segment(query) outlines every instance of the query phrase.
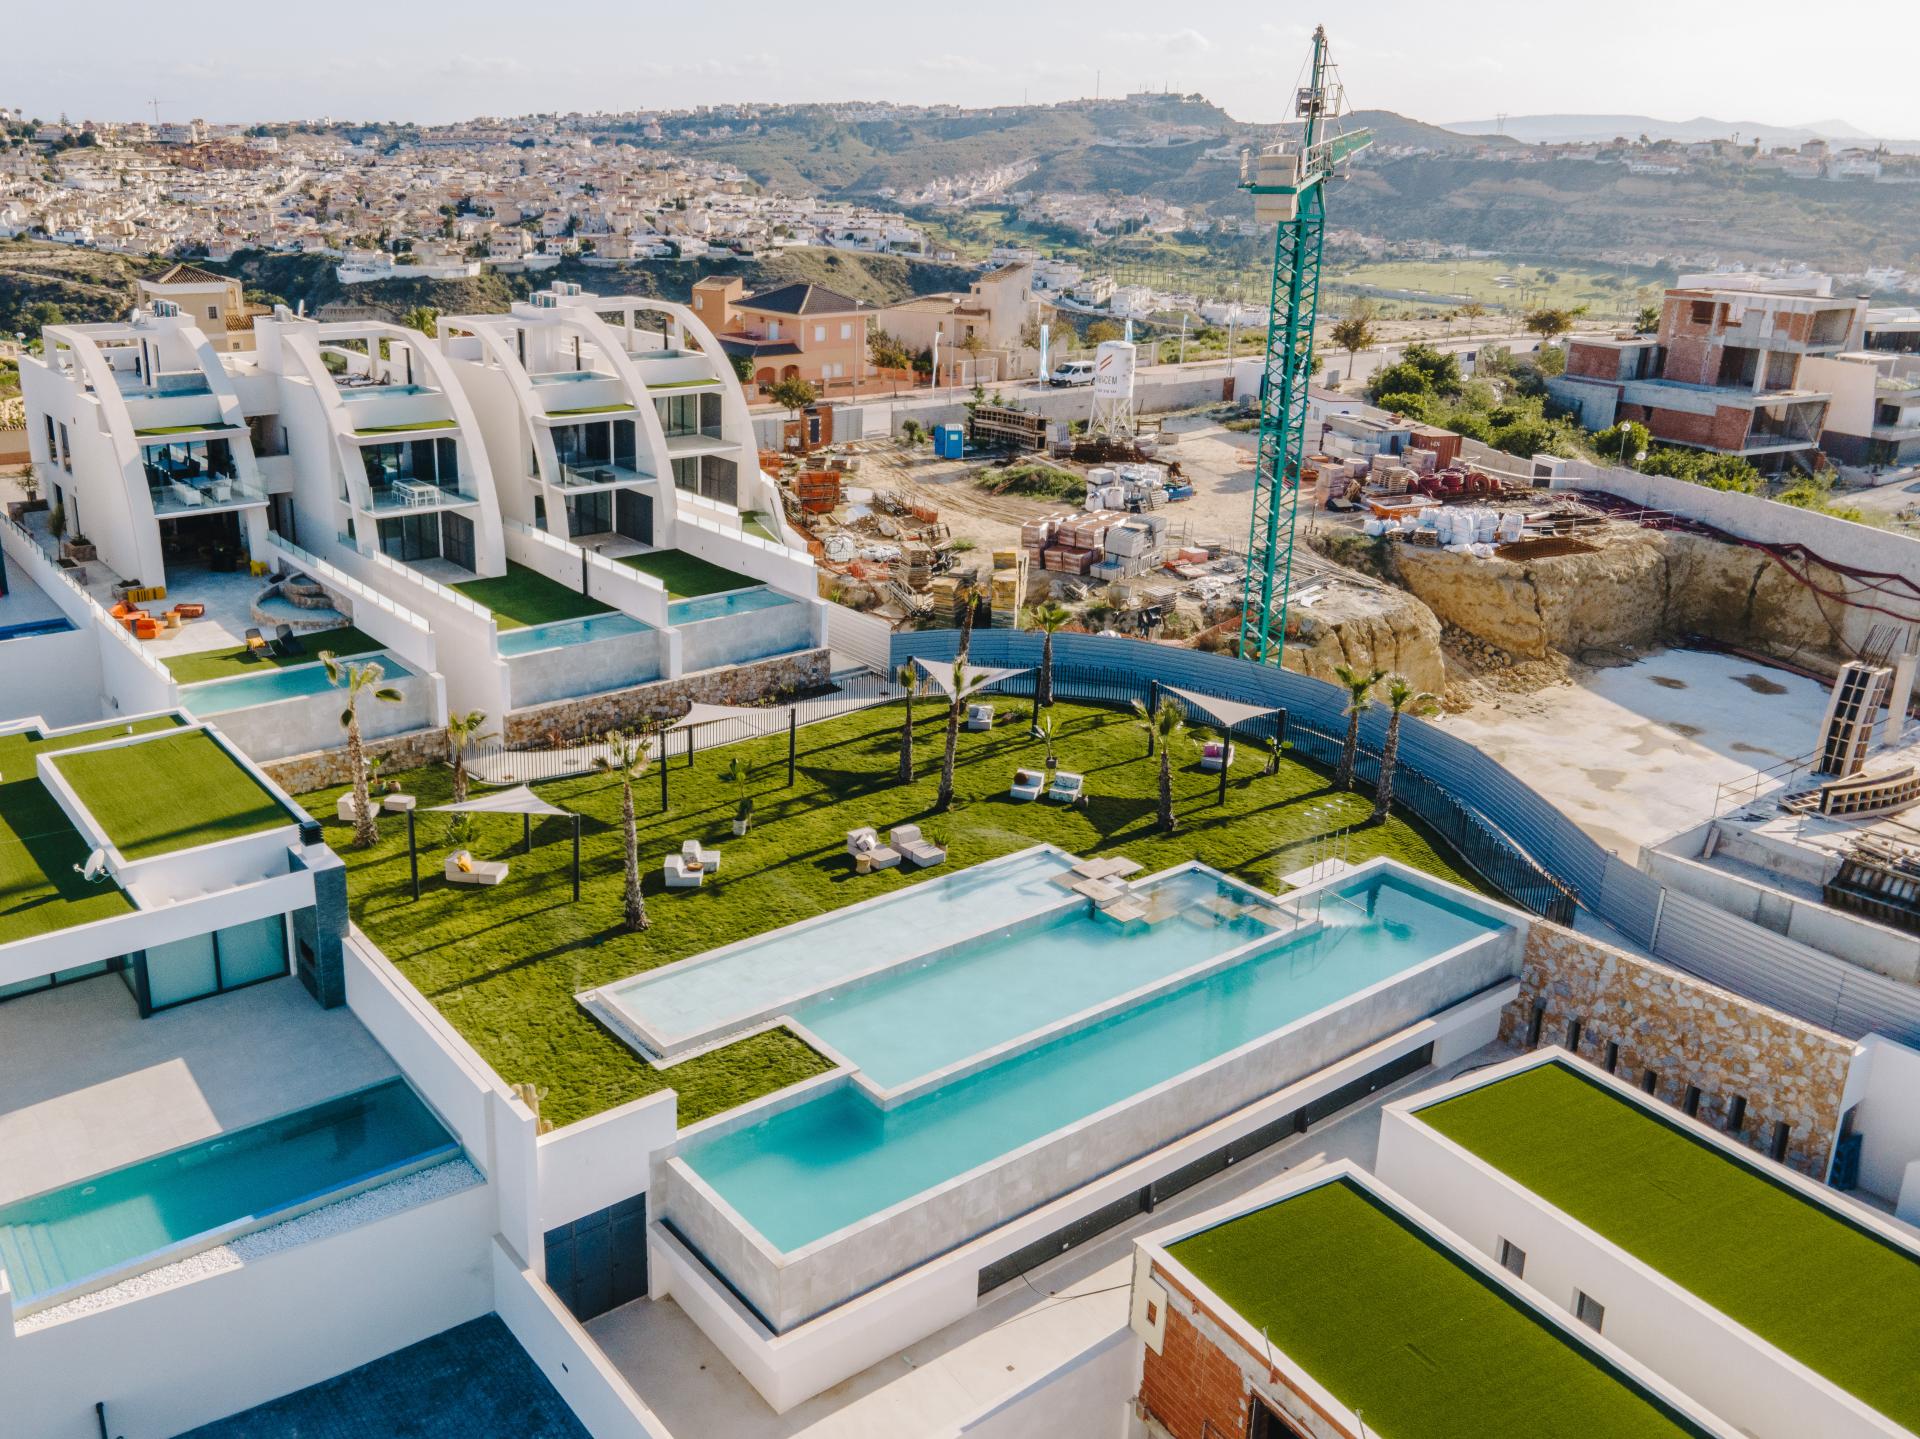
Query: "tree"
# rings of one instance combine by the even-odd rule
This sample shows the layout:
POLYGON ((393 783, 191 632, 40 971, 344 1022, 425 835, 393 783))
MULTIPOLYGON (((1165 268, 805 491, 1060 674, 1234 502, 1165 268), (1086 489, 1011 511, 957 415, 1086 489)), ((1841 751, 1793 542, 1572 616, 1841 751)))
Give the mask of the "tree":
POLYGON ((464 760, 468 747, 496 737, 490 733, 480 733, 487 716, 481 711, 474 710, 464 714, 450 713, 445 730, 453 760, 452 773, 453 803, 462 803, 467 800, 469 787, 469 774, 464 760))
POLYGON ((1374 322, 1377 316, 1377 307, 1372 300, 1363 298, 1354 301, 1344 316, 1334 323, 1329 332, 1331 340, 1349 355, 1348 376, 1352 374, 1357 353, 1372 346, 1378 337, 1374 322))
POLYGON ((378 834, 370 794, 369 777, 358 712, 359 699, 368 694, 378 701, 398 703, 404 699, 399 689, 380 686, 385 671, 378 662, 343 664, 332 651, 322 651, 319 656, 330 685, 345 688, 347 704, 340 716, 340 722, 347 735, 348 763, 353 779, 354 846, 363 849, 377 842, 378 834))
POLYGON ((1373 702, 1369 693, 1386 675, 1385 670, 1375 669, 1364 673, 1344 664, 1333 667, 1337 682, 1348 690, 1349 700, 1344 712, 1349 720, 1336 777, 1337 786, 1344 789, 1352 789, 1358 750, 1359 730, 1362 716, 1373 702))
POLYGON ((870 326, 868 333, 869 361, 878 368, 908 370, 912 369, 912 356, 905 346, 886 330, 877 326, 870 326))
POLYGON ((943 762, 936 807, 942 813, 950 810, 954 796, 954 780, 958 733, 962 710, 969 698, 979 690, 985 682, 984 678, 977 679, 970 685, 967 678, 968 668, 964 659, 955 659, 952 675, 952 701, 949 708, 945 733, 943 762))
POLYGON ((605 735, 606 752, 595 759, 596 768, 617 775, 622 787, 623 924, 629 932, 645 931, 650 924, 641 883, 633 790, 634 783, 645 774, 649 766, 645 734, 614 729, 605 735))
POLYGON ((1418 372, 1425 378, 1427 388, 1437 395, 1450 396, 1459 394, 1463 384, 1457 355, 1437 350, 1428 345, 1416 343, 1408 345, 1402 355, 1401 364, 1418 372))
POLYGON ((1463 318, 1470 321, 1484 317, 1487 312, 1484 305, 1476 301, 1469 301, 1458 308, 1458 314, 1463 318))
POLYGON ((1097 344, 1105 341, 1122 339, 1125 333, 1123 326, 1113 320, 1100 320, 1090 325, 1086 332, 1086 339, 1089 344, 1097 344))
POLYGON ((1575 320, 1586 313, 1586 306, 1569 308, 1539 308, 1526 313, 1522 322, 1525 329, 1550 340, 1568 332, 1572 327, 1575 320))
POLYGON ((1641 334, 1655 333, 1658 329, 1661 321, 1662 308, 1654 304, 1639 308, 1635 322, 1635 332, 1641 334))
POLYGON ((1419 715, 1429 712, 1437 703, 1436 697, 1430 693, 1418 690, 1403 676, 1396 674, 1388 679, 1385 700, 1389 711, 1387 729, 1383 745, 1374 807, 1371 818, 1375 822, 1384 821, 1388 816, 1392 795, 1401 720, 1405 713, 1419 715))
POLYGON ((1133 701, 1133 709, 1148 733, 1150 746, 1157 747, 1159 754, 1157 823, 1161 833, 1171 834, 1178 828, 1173 806, 1171 774, 1172 741, 1185 726, 1184 716, 1178 704, 1169 696, 1162 696, 1156 709, 1150 711, 1142 701, 1133 701))
POLYGON ((438 309, 428 306, 420 305, 409 309, 401 319, 404 327, 414 330, 430 338, 437 336, 438 309))
POLYGON ((1073 619, 1071 613, 1059 604, 1048 601, 1029 610, 1028 616, 1030 624, 1043 632, 1043 641, 1041 665, 1035 680, 1032 727, 1038 733, 1041 708, 1053 704, 1053 671, 1054 635, 1073 619))
POLYGON ((769 391, 770 398, 797 418, 799 412, 816 401, 818 393, 811 383, 799 377, 793 377, 779 381, 769 391))
POLYGON ((970 572, 962 575, 955 592, 961 611, 957 657, 958 662, 964 664, 970 654, 970 642, 981 592, 976 574, 970 572))
POLYGON ((899 765, 897 779, 903 785, 912 783, 914 776, 914 732, 913 708, 915 696, 921 684, 921 673, 917 664, 910 660, 899 667, 896 678, 905 695, 905 717, 902 729, 899 765))
POLYGON ((749 382, 753 379, 754 371, 754 364, 751 357, 743 354, 735 354, 728 357, 732 369, 737 379, 744 383, 749 382))

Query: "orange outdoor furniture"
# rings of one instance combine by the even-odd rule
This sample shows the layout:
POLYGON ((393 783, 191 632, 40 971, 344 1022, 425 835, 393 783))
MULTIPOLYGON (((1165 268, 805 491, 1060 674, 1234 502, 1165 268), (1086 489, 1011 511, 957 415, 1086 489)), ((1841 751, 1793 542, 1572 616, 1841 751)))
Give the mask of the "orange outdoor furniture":
POLYGON ((178 614, 184 619, 195 619, 205 616, 205 603, 189 602, 179 602, 172 607, 174 612, 178 614))
POLYGON ((145 640, 157 638, 161 632, 161 625, 149 615, 139 614, 132 619, 132 631, 138 639, 145 640))

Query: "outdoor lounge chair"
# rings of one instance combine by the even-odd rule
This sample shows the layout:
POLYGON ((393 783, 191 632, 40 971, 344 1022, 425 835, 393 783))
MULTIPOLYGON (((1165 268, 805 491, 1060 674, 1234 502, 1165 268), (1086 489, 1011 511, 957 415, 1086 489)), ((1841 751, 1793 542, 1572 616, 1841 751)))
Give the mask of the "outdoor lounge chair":
POLYGON ((265 652, 269 649, 268 643, 262 635, 259 629, 250 627, 245 632, 245 640, 247 649, 250 655, 265 652))
POLYGON ((969 731, 990 731, 995 723, 995 710, 993 705, 985 703, 977 703, 968 705, 965 726, 969 731))
POLYGON ((717 871, 721 864, 722 857, 720 850, 703 848, 698 841, 689 839, 682 843, 681 854, 690 867, 717 871))
POLYGON ((925 838, 916 824, 893 826, 888 835, 889 845, 903 855, 917 867, 927 867, 944 862, 947 857, 946 848, 925 838))
POLYGON ((283 623, 277 626, 275 637, 271 644, 271 649, 276 655, 287 657, 304 653, 304 643, 295 633, 289 624, 283 623))
POLYGON ((869 826, 847 832, 847 851, 857 862, 864 860, 869 869, 889 868, 897 866, 901 860, 901 855, 897 850, 881 845, 874 829, 869 826))
POLYGON ((171 608, 182 620, 202 618, 205 613, 205 604, 200 602, 178 602, 171 608))
POLYGON ((1038 799, 1046 787, 1047 781, 1044 772, 1027 769, 1018 769, 1009 791, 1010 798, 1019 801, 1029 801, 1038 799))
POLYGON ((1057 771, 1052 782, 1047 791, 1047 798, 1071 804, 1079 802, 1085 797, 1085 777, 1079 774, 1062 771, 1057 771))
POLYGON ((1225 762, 1229 767, 1235 758, 1236 750, 1232 745, 1216 741, 1208 741, 1202 747, 1200 762, 1200 769, 1208 771, 1219 771, 1222 767, 1222 756, 1224 750, 1225 762))
POLYGON ((491 886, 501 884, 508 875, 509 865, 502 861, 487 861, 474 858, 466 849, 448 856, 445 866, 445 877, 449 883, 482 886, 491 886))
POLYGON ((671 889, 701 887, 707 872, 703 869, 690 868, 684 856, 677 852, 666 856, 663 862, 663 873, 666 886, 671 889))

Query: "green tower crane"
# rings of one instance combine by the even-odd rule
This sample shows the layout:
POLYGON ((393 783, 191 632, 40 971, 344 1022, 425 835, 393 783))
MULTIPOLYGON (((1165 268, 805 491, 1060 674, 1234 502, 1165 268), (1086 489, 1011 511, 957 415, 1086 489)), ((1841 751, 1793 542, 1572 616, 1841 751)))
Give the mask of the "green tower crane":
POLYGON ((1331 73, 1324 27, 1314 30, 1310 82, 1296 93, 1296 114, 1304 123, 1300 141, 1266 147, 1241 185, 1255 197, 1256 219, 1277 221, 1268 338, 1261 389, 1261 414, 1239 650, 1239 656, 1277 665, 1282 662, 1300 490, 1300 476, 1313 353, 1325 217, 1324 184, 1350 156, 1372 142, 1365 129, 1330 136, 1326 131, 1338 118, 1341 96, 1331 73))

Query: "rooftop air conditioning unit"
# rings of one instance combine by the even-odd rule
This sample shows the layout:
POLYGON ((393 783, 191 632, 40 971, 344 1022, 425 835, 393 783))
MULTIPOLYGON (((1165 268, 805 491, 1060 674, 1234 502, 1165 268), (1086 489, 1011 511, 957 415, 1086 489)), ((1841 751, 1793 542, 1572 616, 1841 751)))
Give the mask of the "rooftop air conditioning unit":
POLYGON ((531 298, 531 302, 534 308, 557 308, 558 301, 556 295, 550 291, 536 291, 531 298))
POLYGON ((166 299, 156 299, 152 305, 152 314, 158 318, 170 318, 179 316, 180 310, 177 303, 166 299))

